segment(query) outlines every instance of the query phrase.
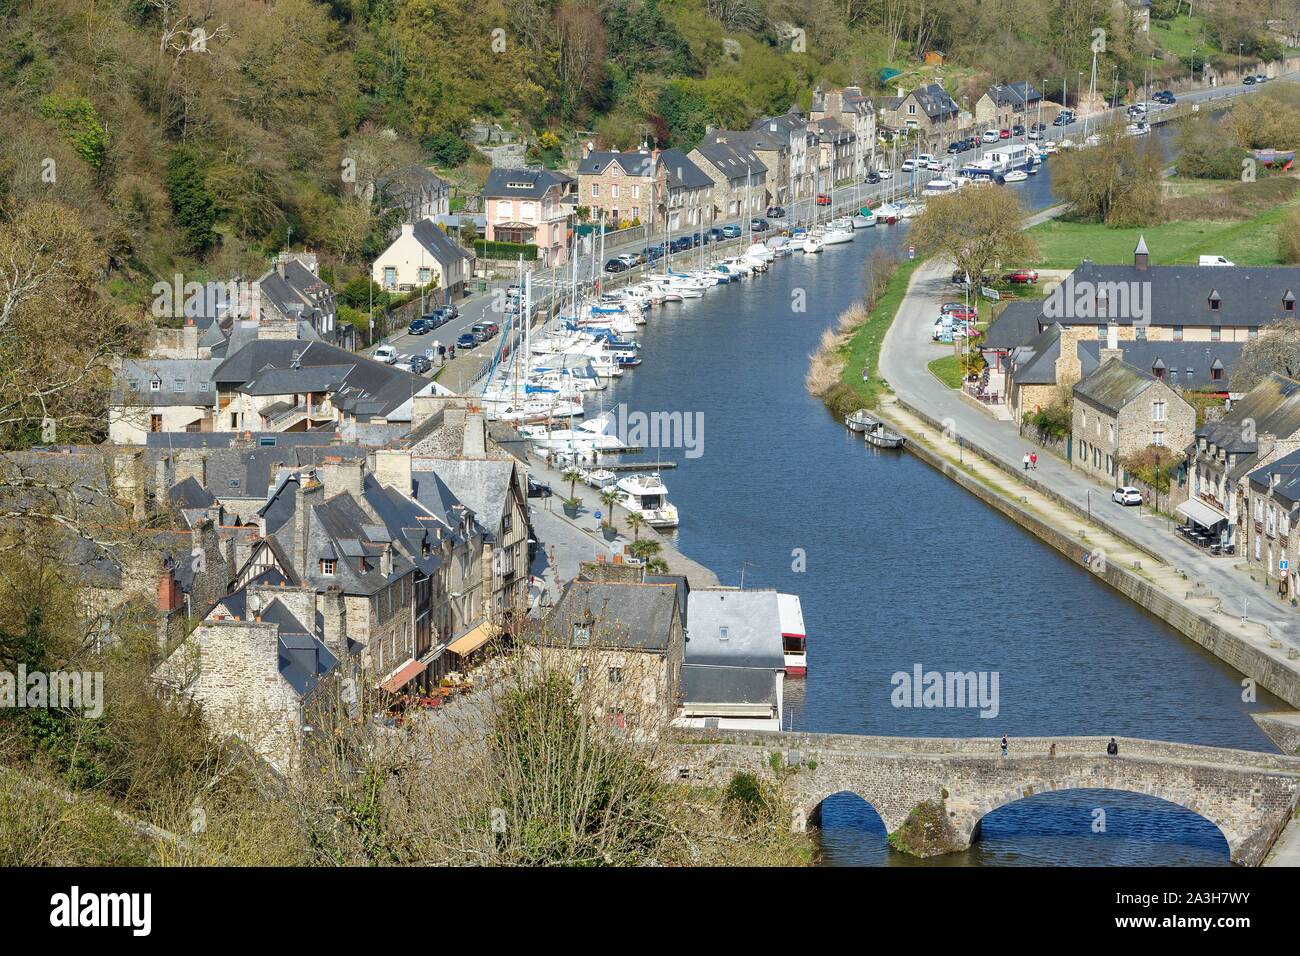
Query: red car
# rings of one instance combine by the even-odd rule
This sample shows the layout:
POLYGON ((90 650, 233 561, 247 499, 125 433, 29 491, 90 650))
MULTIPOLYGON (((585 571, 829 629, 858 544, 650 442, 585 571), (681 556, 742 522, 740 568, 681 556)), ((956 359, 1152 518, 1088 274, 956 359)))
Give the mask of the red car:
POLYGON ((1006 128, 1002 128, 999 133, 999 139, 1009 139, 1011 135, 1010 129, 1006 128))
POLYGON ((816 197, 816 204, 819 206, 827 206, 831 204, 831 200, 828 195, 819 193, 816 197))
POLYGON ((1007 273, 1002 276, 1002 281, 1011 284, 1035 284, 1039 277, 1037 271, 1030 269, 1022 269, 1007 273))
POLYGON ((974 323, 977 319, 977 314, 975 309, 967 307, 963 305, 958 305, 955 307, 944 306, 942 314, 950 316, 955 321, 970 323, 974 323))

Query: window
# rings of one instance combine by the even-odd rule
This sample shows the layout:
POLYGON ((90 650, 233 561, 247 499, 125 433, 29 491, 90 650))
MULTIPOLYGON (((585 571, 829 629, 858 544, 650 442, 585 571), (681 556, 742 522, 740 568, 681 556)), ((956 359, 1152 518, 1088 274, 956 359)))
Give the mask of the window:
POLYGON ((1221 300, 1217 292, 1212 292, 1208 300, 1208 305, 1211 311, 1220 311, 1221 300))
POLYGON ((617 707, 610 707, 607 711, 611 729, 617 731, 622 731, 626 729, 626 720, 623 708, 617 707))
POLYGON ((1107 428, 1107 436, 1109 442, 1114 443, 1115 439, 1115 427, 1113 423, 1108 423, 1107 428))
POLYGON ((1152 407, 1152 420, 1159 422, 1165 420, 1166 408, 1166 403, 1161 400, 1153 402, 1152 407))
POLYGON ((639 207, 635 206, 632 209, 632 215, 633 219, 639 219, 639 207))
POLYGON ((611 165, 609 168, 609 174, 613 177, 618 177, 622 175, 622 171, 620 167, 616 165, 611 165))
MULTIPOLYGON (((1170 378, 1169 380, 1171 385, 1176 385, 1178 381, 1178 369, 1170 369, 1170 378)), ((1161 375, 1156 377, 1162 377, 1161 375)))
POLYGON ((150 417, 150 431, 154 433, 163 431, 162 424, 162 415, 158 414, 152 414, 150 417))
POLYGON ((572 626, 572 643, 576 645, 586 645, 590 639, 591 623, 584 621, 582 622, 575 622, 572 626))
POLYGON ((1152 436, 1152 444, 1162 448, 1165 443, 1165 433, 1162 431, 1153 431, 1152 436))
POLYGON ((581 684, 585 683, 587 681, 589 674, 589 667, 586 665, 580 665, 577 669, 575 679, 576 683, 581 684))
POLYGON ((719 628, 719 640, 723 642, 729 641, 729 628, 724 626, 719 628))
POLYGON ((632 199, 640 199, 640 185, 632 185, 632 199))
POLYGON ((139 391, 139 381, 135 379, 132 379, 128 381, 128 386, 131 391, 139 391))
POLYGON ((384 267, 384 287, 388 290, 393 290, 396 286, 396 267, 384 267))
POLYGON ((274 447, 277 443, 277 438, 273 436, 263 436, 259 438, 258 443, 260 447, 274 447))
POLYGON ((617 184, 613 184, 611 187, 611 198, 617 199, 620 198, 620 186, 617 184))
POLYGON ((208 393, 210 385, 208 381, 201 381, 199 384, 199 391, 202 393, 208 393))
POLYGON ((593 183, 591 186, 591 198, 598 198, 600 195, 599 188, 599 184, 593 183))
POLYGON ((150 382, 150 392, 157 392, 161 391, 161 379, 152 379, 150 382))
POLYGON ((1134 324, 1134 336, 1136 341, 1147 341, 1147 327, 1142 324, 1134 324))
POLYGON ((427 284, 430 280, 431 270, 428 268, 421 268, 419 271, 419 276, 418 280, 421 285, 427 284))
POLYGON ((623 676, 621 667, 610 667, 608 670, 608 683, 612 685, 621 684, 623 676))
POLYGON ((1183 341, 1183 326, 1179 325, 1173 326, 1173 341, 1178 342, 1183 341))
POLYGON ((332 576, 335 574, 336 564, 335 559, 320 559, 320 571, 322 575, 332 576))
POLYGON ((1107 337, 1107 330, 1105 326, 1098 325, 1097 330, 1097 341, 1105 341, 1107 337))
POLYGON ((1211 380, 1215 381, 1219 381, 1223 379, 1224 371, 1222 367, 1215 367, 1211 369, 1211 380))
POLYGON ((183 393, 185 390, 185 379, 175 379, 173 383, 173 389, 174 393, 183 393))
POLYGON ((1222 340, 1222 326, 1213 326, 1211 329, 1211 341, 1218 342, 1222 340))

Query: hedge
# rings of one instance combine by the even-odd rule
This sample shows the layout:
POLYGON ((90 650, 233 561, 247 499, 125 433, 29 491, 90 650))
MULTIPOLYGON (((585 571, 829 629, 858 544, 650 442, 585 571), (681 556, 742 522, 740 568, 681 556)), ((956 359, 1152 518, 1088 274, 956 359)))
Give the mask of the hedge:
POLYGON ((533 244, 480 240, 473 243, 476 254, 481 258, 516 260, 522 255, 523 259, 527 261, 535 261, 537 257, 537 246, 533 244))

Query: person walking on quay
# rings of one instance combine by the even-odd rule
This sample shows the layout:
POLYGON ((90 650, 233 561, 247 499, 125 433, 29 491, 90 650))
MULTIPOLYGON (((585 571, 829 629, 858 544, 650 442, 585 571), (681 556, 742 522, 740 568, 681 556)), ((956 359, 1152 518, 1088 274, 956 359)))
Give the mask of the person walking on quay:
POLYGON ((1027 452, 1023 457, 1022 462, 1024 470, 1028 471, 1030 467, 1030 456, 1027 452))
POLYGON ((1049 752, 1048 754, 1049 758, 1056 758, 1056 749, 1057 747, 1056 742, 1052 742, 1049 748, 1049 752))
POLYGON ((1007 736, 1004 734, 1001 739, 1001 756, 1006 757, 1009 755, 1009 745, 1007 736))
POLYGON ((1107 754, 1110 756, 1117 756, 1119 751, 1116 739, 1112 737, 1106 748, 1107 754))
POLYGON ((1036 452, 1030 454, 1030 461, 1032 469, 1036 471, 1038 457, 1036 452))

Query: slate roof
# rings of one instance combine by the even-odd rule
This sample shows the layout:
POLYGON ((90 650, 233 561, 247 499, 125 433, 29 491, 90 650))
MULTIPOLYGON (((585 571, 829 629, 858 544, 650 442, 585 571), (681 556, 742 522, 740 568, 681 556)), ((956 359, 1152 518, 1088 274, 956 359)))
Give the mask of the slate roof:
POLYGON ((668 184, 671 189, 679 188, 694 189, 712 187, 713 179, 698 167, 681 149, 674 148, 661 151, 660 158, 667 171, 668 184))
POLYGON ((1135 367, 1122 360, 1109 359, 1074 385, 1073 392, 1076 397, 1081 397, 1093 405, 1115 415, 1158 381, 1150 373, 1135 367))
POLYGON ((697 152, 731 182, 747 180, 755 184, 764 182, 768 171, 767 167, 744 142, 733 142, 723 132, 721 142, 717 139, 701 142, 696 148, 697 152))
POLYGON ((215 403, 215 389, 211 386, 213 372, 221 363, 221 359, 124 359, 120 372, 115 377, 114 393, 118 403, 153 407, 192 406, 212 407, 215 403), (151 391, 150 384, 154 379, 161 385, 158 391, 151 391), (182 385, 177 391, 177 383, 182 385))
MULTIPOLYGON (((1164 370, 1164 380, 1170 387, 1226 391, 1231 370, 1241 353, 1245 343, 1235 342, 1174 342, 1149 340, 1126 340, 1120 342, 1125 364, 1156 374, 1158 368, 1164 370), (1213 373, 1216 368, 1222 371, 1222 377, 1215 379, 1213 373)), ((1104 343, 1095 339, 1079 342, 1081 356, 1085 354, 1095 362, 1104 343)))
POLYGON ((562 190, 569 178, 544 169, 492 169, 483 191, 484 198, 509 198, 542 199, 550 189, 558 187, 562 190))
POLYGON ((712 704, 777 704, 776 680, 772 670, 748 667, 718 666, 704 666, 686 662, 681 669, 683 701, 695 705, 712 704))
POLYGON ((995 320, 991 323, 979 345, 981 349, 1009 350, 1016 347, 1029 344, 1040 332, 1041 303, 1033 300, 1022 301, 1014 300, 1008 302, 995 320))
POLYGON ((651 152, 592 151, 580 161, 577 172, 581 175, 598 175, 603 173, 612 162, 617 162, 627 176, 640 178, 649 178, 655 174, 654 158, 651 152))
MULTIPOLYGON (((1055 364, 1060 352, 1060 335, 1062 330, 1060 324, 1053 324, 1045 329, 1026 345, 1015 348, 1009 353, 1012 379, 1017 386, 1031 384, 1056 384, 1055 364)), ((1081 375, 1093 370, 1084 364, 1087 353, 1081 353, 1081 375)))
POLYGON ((827 117, 813 124, 819 141, 823 141, 836 144, 855 140, 855 134, 834 118, 827 117))
POLYGON ((1300 502, 1300 449, 1250 473, 1249 480, 1254 488, 1261 491, 1267 491, 1271 483, 1271 476, 1275 474, 1279 476, 1279 483, 1272 491, 1272 497, 1293 506, 1300 502))
POLYGON ((590 642, 593 646, 634 649, 662 653, 668 650, 672 634, 672 626, 677 606, 676 586, 664 584, 638 584, 619 582, 587 582, 575 579, 567 585, 546 619, 530 628, 529 639, 542 645, 575 647, 574 623, 590 623, 590 642))
POLYGON ((170 488, 168 492, 169 501, 183 509, 206 509, 216 504, 216 500, 208 489, 202 486, 195 477, 190 476, 170 488))
POLYGON ((688 600, 690 626, 686 641, 684 662, 689 664, 751 668, 781 669, 785 665, 777 592, 765 590, 693 589, 688 600))
POLYGON ((473 512, 491 539, 495 539, 495 533, 510 505, 514 468, 514 460, 509 458, 491 459, 453 458, 433 460, 432 464, 437 477, 454 496, 473 512))
POLYGON ((430 219, 423 219, 414 224, 413 233, 414 237, 436 262, 448 269, 458 261, 474 259, 474 254, 458 244, 452 239, 430 219))
POLYGON ((911 95, 915 97, 919 106, 931 120, 943 120, 957 115, 959 109, 956 103, 942 85, 934 83, 913 90, 911 95))
MULTIPOLYGON (((1099 265, 1085 260, 1072 273, 1075 286, 1084 281, 1095 283, 1148 283, 1151 323, 1164 326, 1197 326, 1261 327, 1286 318, 1296 318, 1296 311, 1286 311, 1283 303, 1286 295, 1300 296, 1300 266, 1219 266, 1151 265, 1144 271, 1133 265, 1099 265), (1209 300, 1217 293, 1219 305, 1217 310, 1210 309, 1209 300)), ((1121 325, 1133 325, 1132 317, 1109 318, 1101 316, 1068 319, 1070 325, 1106 324, 1115 320, 1121 325)))
POLYGON ((987 95, 999 106, 1009 106, 1017 110, 1023 110, 1042 99, 1041 95, 1027 80, 1015 83, 993 85, 987 91, 987 95))
POLYGON ((429 382, 423 377, 322 342, 302 342, 289 339, 257 339, 220 363, 213 373, 213 381, 224 388, 255 389, 252 394, 288 394, 330 390, 335 407, 360 416, 381 416, 389 414, 410 400, 411 396, 429 387, 429 382))
MULTIPOLYGON (((1245 395, 1233 403, 1232 409, 1220 420, 1207 423, 1196 430, 1196 437, 1205 439, 1228 454, 1254 456, 1258 448, 1257 436, 1269 433, 1283 439, 1288 438, 1300 431, 1300 382, 1274 373, 1266 377, 1245 395), (1250 419, 1254 426, 1248 429, 1243 423, 1250 419)), ((1239 463, 1236 471, 1252 463, 1250 457, 1239 463)))
POLYGON ((284 276, 280 275, 279 264, 268 271, 257 280, 263 301, 269 300, 282 314, 312 320, 324 313, 332 311, 333 290, 328 284, 295 258, 288 258, 283 263, 284 276))

